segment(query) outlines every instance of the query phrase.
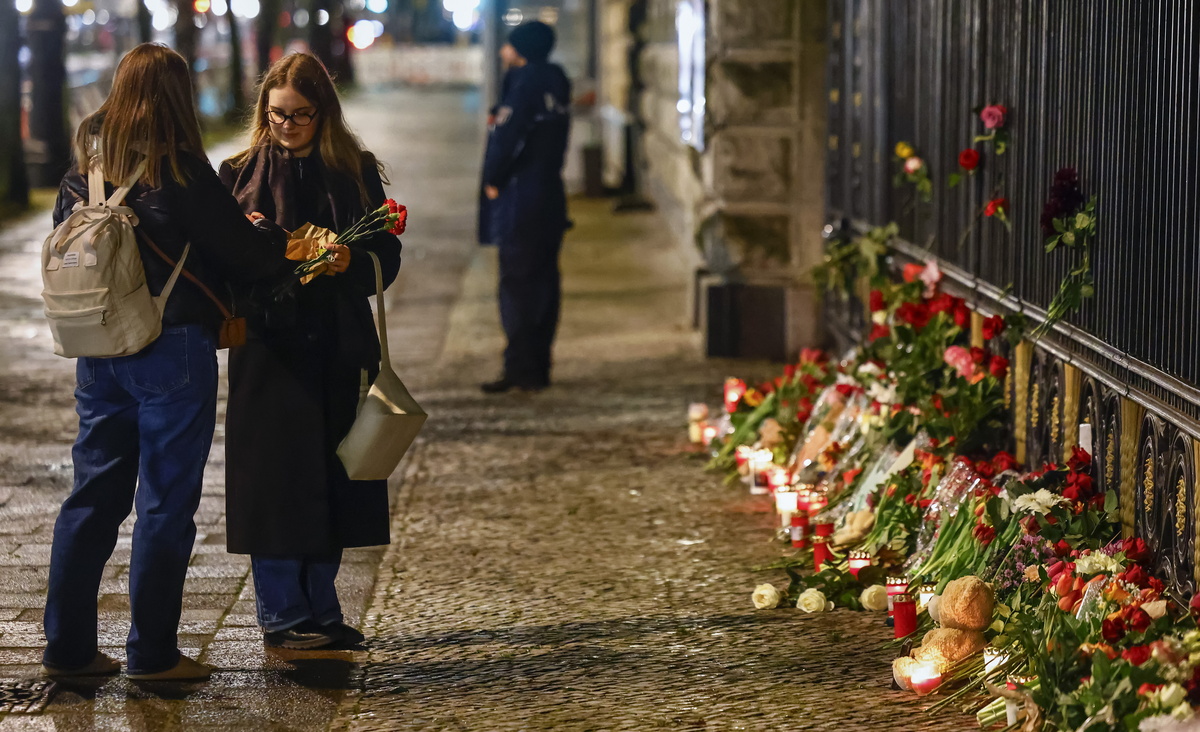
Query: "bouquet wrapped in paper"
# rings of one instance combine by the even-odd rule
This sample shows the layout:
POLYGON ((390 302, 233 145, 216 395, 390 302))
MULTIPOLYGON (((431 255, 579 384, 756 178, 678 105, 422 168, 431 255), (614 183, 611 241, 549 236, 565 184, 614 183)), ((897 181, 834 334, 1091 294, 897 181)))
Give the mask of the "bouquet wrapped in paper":
POLYGON ((399 236, 406 230, 407 208, 388 198, 379 208, 369 212, 360 220, 340 234, 309 223, 304 224, 290 234, 286 254, 287 259, 302 262, 294 270, 304 285, 327 270, 333 258, 333 252, 328 248, 330 244, 346 245, 383 231, 399 236))

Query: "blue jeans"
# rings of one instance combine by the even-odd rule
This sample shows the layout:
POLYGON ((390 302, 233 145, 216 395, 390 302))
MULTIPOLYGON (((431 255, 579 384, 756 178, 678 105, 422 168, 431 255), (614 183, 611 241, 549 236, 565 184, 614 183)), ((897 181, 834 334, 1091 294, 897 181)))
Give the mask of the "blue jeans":
POLYGON ((272 632, 286 630, 310 619, 321 626, 341 621, 343 617, 335 586, 335 580, 340 567, 341 550, 325 557, 286 557, 255 555, 251 557, 259 624, 265 631, 272 632))
POLYGON ((194 517, 201 495, 202 477, 215 431, 217 368, 213 338, 200 326, 167 327, 154 343, 130 357, 78 359, 76 391, 79 434, 73 448, 74 486, 55 523, 44 624, 48 641, 43 662, 62 669, 88 665, 97 653, 97 596, 103 569, 116 544, 119 526, 136 504, 137 520, 134 527, 129 574, 132 623, 127 642, 127 670, 132 673, 152 673, 172 668, 179 660, 177 640, 184 582, 196 532, 194 517))

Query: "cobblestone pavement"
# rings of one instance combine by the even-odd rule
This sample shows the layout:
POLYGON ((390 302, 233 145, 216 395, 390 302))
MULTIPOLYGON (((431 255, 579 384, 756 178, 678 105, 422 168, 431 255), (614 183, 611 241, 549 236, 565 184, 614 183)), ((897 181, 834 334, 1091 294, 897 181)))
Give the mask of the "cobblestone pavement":
POLYGON ((362 696, 347 699, 337 732, 400 730, 650 730, 654 729, 957 730, 975 727, 973 718, 956 715, 929 718, 914 695, 889 690, 891 657, 879 649, 890 635, 880 616, 842 611, 810 617, 794 609, 755 612, 749 598, 755 583, 782 580, 782 573, 756 574, 749 569, 777 558, 783 550, 771 541, 774 518, 767 503, 702 472, 703 459, 686 444, 683 423, 688 402, 716 398, 725 370, 762 368, 701 361, 695 336, 678 321, 686 301, 687 277, 653 214, 611 217, 605 204, 575 202, 573 212, 580 227, 569 235, 564 259, 566 296, 554 387, 541 395, 480 399, 473 384, 491 375, 500 343, 493 302, 494 261, 483 255, 468 273, 438 378, 422 392, 432 418, 401 489, 391 545, 384 559, 364 629, 373 639, 364 666, 362 696))
MULTIPOLYGON (((69 730, 508 730, 725 729, 956 730, 975 726, 966 716, 928 718, 914 696, 888 690, 890 658, 878 648, 889 637, 878 616, 842 612, 810 617, 793 610, 754 612, 748 599, 755 583, 782 579, 749 570, 778 557, 768 506, 702 472, 703 460, 683 442, 686 405, 700 399, 716 400, 721 377, 767 367, 703 361, 696 336, 686 325, 688 273, 651 213, 612 217, 605 202, 575 202, 577 223, 565 249, 566 298, 554 388, 543 394, 482 399, 474 385, 496 375, 502 345, 494 300, 495 253, 472 246, 478 149, 476 98, 464 93, 385 92, 350 103, 346 112, 372 148, 393 165, 393 192, 413 210, 401 281, 391 293, 392 339, 398 370, 432 417, 393 487, 397 489, 392 547, 350 554, 340 583, 350 621, 360 620, 370 639, 366 652, 265 653, 255 627, 246 561, 224 554, 220 446, 214 447, 185 607, 184 646, 222 668, 206 686, 136 686, 121 679, 61 688, 43 715, 6 715, 0 729, 69 730)), ((54 514, 70 483, 69 445, 74 433, 69 362, 52 357, 41 317, 35 261, 45 223, 35 221, 8 228, 0 242, 0 677, 24 678, 36 670, 50 535, 54 514)), ((128 525, 104 581, 102 631, 106 650, 120 657, 127 626, 128 525)))
MULTIPOLYGON (((220 420, 198 515, 198 536, 186 586, 181 642, 185 652, 221 668, 209 685, 190 687, 135 686, 119 677, 98 684, 60 684, 44 716, 9 715, 0 721, 0 729, 115 730, 201 729, 318 730, 326 728, 345 689, 356 682, 352 654, 265 652, 255 620, 248 558, 224 552, 223 446, 220 420)), ((0 234, 0 676, 11 680, 36 674, 44 641, 41 628, 52 527, 59 505, 71 485, 70 445, 75 435, 73 362, 54 356, 42 313, 38 267, 41 241, 49 229, 49 216, 43 211, 9 224, 0 234)), ((400 279, 388 293, 394 360, 401 373, 414 372, 437 358, 464 269, 474 251, 475 219, 461 215, 474 209, 480 136, 476 93, 389 91, 358 98, 345 105, 348 118, 390 169, 389 193, 412 209, 400 279)), ((128 624, 127 576, 132 519, 125 526, 101 588, 101 643, 105 651, 123 660, 128 624)), ((348 551, 338 585, 349 622, 357 623, 369 598, 382 549, 348 551)), ((215 162, 238 149, 231 143, 209 153, 215 162)))

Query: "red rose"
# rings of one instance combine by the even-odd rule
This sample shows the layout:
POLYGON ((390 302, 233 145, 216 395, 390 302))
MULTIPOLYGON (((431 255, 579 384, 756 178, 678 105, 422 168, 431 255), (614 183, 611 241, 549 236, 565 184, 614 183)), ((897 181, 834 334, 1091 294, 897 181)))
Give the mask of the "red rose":
POLYGON ((923 511, 927 509, 932 503, 932 499, 923 499, 918 502, 919 508, 923 511))
POLYGON ((1006 198, 1001 197, 990 200, 986 206, 984 212, 985 216, 991 217, 994 216, 998 213, 1004 215, 1006 212, 1008 206, 1008 202, 1006 198))
POLYGON ((1089 453, 1078 446, 1072 447, 1072 456, 1068 461, 1068 469, 1075 471, 1082 471, 1090 468, 1092 461, 1092 457, 1089 453))
POLYGON ((980 155, 975 149, 963 149, 958 156, 958 161, 961 168, 968 171, 973 171, 978 167, 980 160, 980 155))
POLYGON ((916 494, 909 494, 905 496, 904 501, 907 505, 914 505, 917 499, 916 494))
POLYGON ((1189 604, 1189 611, 1193 618, 1200 622, 1200 593, 1193 596, 1189 604))
POLYGON ((1068 485, 1062 490, 1062 495, 1070 501, 1077 502, 1081 500, 1080 492, 1078 487, 1073 485, 1068 485))
POLYGON ((1149 574, 1139 565, 1135 564, 1127 569, 1122 575, 1125 582, 1135 585, 1140 588, 1145 588, 1149 586, 1149 574))
POLYGON ((1154 594, 1159 595, 1164 591, 1165 587, 1164 583, 1157 577, 1152 576, 1147 580, 1148 587, 1154 594))
POLYGON ((1106 618, 1102 623, 1102 636, 1104 640, 1113 643, 1117 642, 1125 636, 1126 630, 1124 621, 1119 618, 1114 619, 1106 618))
POLYGON ((1134 631, 1143 632, 1153 623, 1153 620, 1146 611, 1139 607, 1135 607, 1129 614, 1129 625, 1134 631))
POLYGON ((912 264, 907 264, 903 267, 902 274, 904 281, 910 283, 918 280, 925 269, 925 265, 921 264, 911 263, 912 264))
POLYGON ((1022 524, 1027 535, 1036 536, 1040 534, 1040 526, 1035 516, 1029 516, 1022 520, 1022 524))
POLYGON ((987 356, 986 352, 982 348, 976 347, 971 347, 969 352, 974 363, 981 365, 983 364, 987 356))
POLYGON ((1092 477, 1084 473, 1072 473, 1068 476, 1067 485, 1077 489, 1081 496, 1080 500, 1090 497, 1094 492, 1094 481, 1092 477))
POLYGON ((869 335, 869 340, 874 340, 887 337, 890 335, 890 329, 887 325, 881 324, 875 324, 872 329, 869 335))
POLYGON ((1122 540, 1122 551, 1129 560, 1139 563, 1143 563, 1151 558, 1151 552, 1143 539, 1138 536, 1133 538, 1127 538, 1122 540))
POLYGON ((1009 361, 1003 357, 998 355, 991 358, 988 368, 991 375, 1000 380, 1004 380, 1007 375, 1009 365, 1009 361))
POLYGON ((979 461, 974 467, 974 468, 978 474, 985 478, 992 478, 995 474, 995 469, 992 464, 986 461, 979 461))
POLYGON ((995 315, 987 318, 983 322, 983 336, 985 340, 990 340, 1001 334, 1005 327, 1005 320, 999 315, 995 315))
POLYGON ((885 306, 883 294, 880 290, 871 290, 869 296, 869 307, 872 312, 883 310, 885 306))
POLYGON ((1060 557, 1064 557, 1071 553, 1071 546, 1064 540, 1059 540, 1053 547, 1055 554, 1060 557))
POLYGON ((909 324, 916 330, 922 330, 928 323, 931 316, 928 309, 925 305, 916 303, 904 303, 896 310, 896 317, 909 324))
POLYGON ((956 304, 953 313, 953 317, 956 325, 961 328, 966 328, 970 321, 970 310, 966 306, 964 301, 960 299, 956 304))
POLYGON ((1121 653, 1121 657, 1130 663, 1135 666, 1140 666, 1151 658, 1151 650, 1149 646, 1143 645, 1138 645, 1126 649, 1121 653))
POLYGON ((941 312, 947 312, 952 310, 955 306, 956 298, 946 293, 940 293, 928 301, 927 306, 929 312, 931 316, 941 312))
POLYGON ((852 384, 838 384, 833 388, 842 396, 846 398, 852 397, 856 389, 852 384))
POLYGON ((997 472, 1003 472, 1007 470, 1014 470, 1019 467, 1014 457, 1007 452, 1001 451, 993 459, 993 464, 997 472))

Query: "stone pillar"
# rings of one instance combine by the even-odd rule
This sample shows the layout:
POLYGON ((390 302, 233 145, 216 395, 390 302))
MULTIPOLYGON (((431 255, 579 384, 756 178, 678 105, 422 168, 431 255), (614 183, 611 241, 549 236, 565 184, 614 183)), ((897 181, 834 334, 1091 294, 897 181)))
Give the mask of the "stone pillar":
POLYGON ((678 52, 667 14, 675 4, 664 0, 650 12, 653 37, 642 56, 648 84, 643 100, 647 119, 653 121, 645 142, 654 194, 679 237, 707 273, 697 293, 710 354, 787 358, 820 339, 817 298, 807 272, 821 258, 824 215, 826 28, 827 0, 708 0, 705 147, 700 152, 680 142, 678 104, 678 52))

